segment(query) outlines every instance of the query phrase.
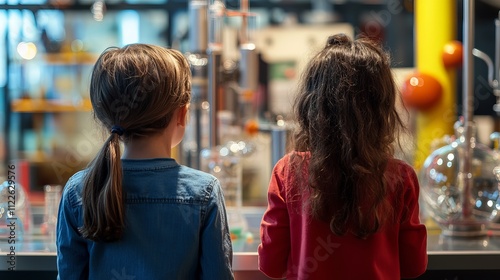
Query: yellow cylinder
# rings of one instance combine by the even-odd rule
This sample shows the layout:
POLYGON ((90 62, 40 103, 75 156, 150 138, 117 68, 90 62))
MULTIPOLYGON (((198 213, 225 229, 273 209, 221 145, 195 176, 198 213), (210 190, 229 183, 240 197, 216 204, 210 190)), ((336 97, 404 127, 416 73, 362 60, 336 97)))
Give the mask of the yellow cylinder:
POLYGON ((414 159, 414 166, 417 170, 421 168, 425 159, 429 156, 433 149, 432 142, 442 138, 446 135, 453 135, 453 125, 456 120, 456 87, 455 83, 456 77, 456 69, 446 69, 442 60, 443 49, 446 44, 456 39, 456 0, 415 0, 415 44, 416 66, 418 72, 430 74, 440 82, 443 90, 440 102, 428 110, 419 112, 416 118, 416 147, 414 159))

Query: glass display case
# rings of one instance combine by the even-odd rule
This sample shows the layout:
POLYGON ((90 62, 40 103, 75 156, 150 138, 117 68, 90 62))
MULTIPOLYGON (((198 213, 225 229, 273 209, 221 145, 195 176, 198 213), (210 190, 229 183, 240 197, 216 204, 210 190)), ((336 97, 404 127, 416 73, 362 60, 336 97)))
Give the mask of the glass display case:
POLYGON ((89 85, 92 68, 99 54, 110 46, 122 46, 130 43, 141 42, 167 46, 181 40, 186 28, 179 19, 178 24, 171 24, 177 18, 182 18, 186 3, 175 2, 169 5, 160 5, 156 3, 143 3, 136 9, 130 3, 119 7, 110 2, 110 8, 99 11, 90 8, 94 0, 86 3, 71 3, 63 8, 53 5, 7 5, 7 10, 0 9, 0 46, 7 46, 0 49, 0 89, 3 93, 0 102, 1 111, 0 154, 0 183, 7 179, 7 166, 13 166, 15 172, 16 194, 25 194, 25 204, 30 213, 23 220, 24 236, 42 238, 51 233, 46 226, 46 211, 60 202, 53 200, 52 205, 46 205, 47 199, 45 190, 47 186, 64 186, 69 177, 79 170, 85 168, 101 146, 104 137, 92 115, 89 94, 89 85))
POLYGON ((53 184, 63 185, 72 174, 85 167, 99 148, 103 138, 92 117, 88 90, 91 70, 99 54, 108 47, 138 42, 166 45, 177 39, 176 35, 171 36, 171 22, 183 6, 172 5, 159 9, 157 4, 144 5, 136 11, 129 4, 119 9, 115 7, 111 10, 96 10, 96 6, 86 9, 91 4, 75 3, 63 7, 47 6, 12 6, 7 10, 0 10, 1 33, 0 43, 8 47, 2 51, 6 58, 2 64, 5 68, 4 86, 5 95, 0 104, 5 108, 5 122, 2 122, 2 147, 0 155, 5 162, 13 162, 19 170, 18 176, 30 199, 36 204, 43 204, 43 186, 53 184))
MULTIPOLYGON (((64 185, 68 177, 86 165, 100 147, 103 138, 92 117, 88 90, 89 74, 97 57, 105 48, 136 42, 149 43, 172 47, 186 52, 190 27, 187 18, 188 0, 21 0, 12 5, 12 1, 0 0, 0 47, 0 73, 0 106, 2 110, 0 126, 0 161, 14 163, 19 171, 19 186, 23 186, 26 196, 33 205, 32 214, 34 225, 39 227, 44 221, 44 187, 48 185, 64 185)), ((256 0, 249 4, 259 16, 259 23, 263 26, 285 27, 291 33, 298 34, 298 25, 342 22, 352 25, 356 34, 372 26, 374 36, 386 42, 398 67, 413 67, 412 1, 370 0, 293 1, 283 0, 272 1, 256 0), (399 4, 396 11, 390 4, 399 4)), ((429 237, 429 270, 470 270, 493 271, 498 275, 499 241, 497 237, 487 237, 469 242, 463 242, 434 234, 429 237)), ((242 209, 250 235, 234 240, 235 251, 233 264, 239 279, 265 279, 257 270, 258 229, 264 208, 254 209, 246 206, 242 209), (245 272, 253 275, 245 278, 245 272)), ((31 234, 18 249, 17 270, 37 273, 37 279, 42 279, 45 271, 51 280, 56 273, 55 258, 55 244, 44 234, 31 234)), ((241 173, 242 180, 259 177, 249 169, 271 171, 260 159, 250 158, 241 173)), ((276 91, 268 91, 263 104, 265 111, 283 104, 276 94, 280 88, 281 77, 275 74, 276 91)), ((9 248, 2 242, 0 261, 0 279, 9 267, 9 248)), ((284 52, 278 50, 272 54, 276 63, 270 68, 293 68, 295 61, 277 61, 284 52)), ((259 202, 264 205, 268 178, 256 182, 259 202)), ((316 37, 300 35, 306 45, 319 43, 316 37)), ((273 34, 264 43, 274 47, 281 42, 273 34)), ((292 40, 283 50, 291 51, 294 44, 303 50, 302 45, 292 40)), ((239 1, 226 0, 229 9, 237 8, 239 1)), ((250 192, 244 182, 239 194, 244 197, 250 192)), ((0 167, 0 177, 7 172, 3 163, 0 167)), ((269 148, 270 141, 262 142, 269 148)), ((440 191, 442 186, 436 186, 435 191, 440 191)), ((283 74, 291 74, 283 69, 283 74)))

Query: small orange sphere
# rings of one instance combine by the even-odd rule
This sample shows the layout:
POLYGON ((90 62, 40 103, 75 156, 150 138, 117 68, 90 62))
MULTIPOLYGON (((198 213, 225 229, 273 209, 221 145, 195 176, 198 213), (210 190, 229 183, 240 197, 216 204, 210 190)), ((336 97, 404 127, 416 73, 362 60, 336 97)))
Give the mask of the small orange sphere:
POLYGON ((259 129, 259 126, 257 121, 252 119, 250 120, 248 120, 245 125, 245 130, 248 134, 253 135, 257 133, 259 129))
POLYGON ((463 47, 461 42, 459 41, 452 41, 444 45, 443 50, 442 57, 443 63, 446 68, 454 68, 461 67, 463 62, 463 47))
POLYGON ((442 94, 442 87, 439 81, 432 76, 428 74, 422 73, 415 73, 406 78, 402 88, 402 97, 404 102, 406 106, 419 110, 423 111, 427 110, 431 108, 437 104, 441 98, 442 94))

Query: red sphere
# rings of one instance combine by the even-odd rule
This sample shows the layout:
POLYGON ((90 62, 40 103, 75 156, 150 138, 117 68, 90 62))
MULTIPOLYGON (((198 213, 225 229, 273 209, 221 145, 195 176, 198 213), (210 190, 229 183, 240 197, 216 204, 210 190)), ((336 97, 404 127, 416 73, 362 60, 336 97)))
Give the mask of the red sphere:
POLYGON ((446 68, 454 68, 461 67, 463 62, 463 47, 461 42, 459 41, 452 41, 444 45, 443 50, 442 57, 443 63, 446 68))
POLYGON ((402 88, 402 97, 405 104, 408 107, 423 111, 427 110, 433 107, 438 103, 442 96, 442 87, 439 81, 432 76, 428 74, 422 73, 415 73, 406 78, 402 88))

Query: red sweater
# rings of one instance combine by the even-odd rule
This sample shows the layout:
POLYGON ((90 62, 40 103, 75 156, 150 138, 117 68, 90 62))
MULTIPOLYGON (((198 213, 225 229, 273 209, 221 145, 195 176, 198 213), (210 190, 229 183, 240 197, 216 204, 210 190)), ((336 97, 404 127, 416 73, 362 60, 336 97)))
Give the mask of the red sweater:
POLYGON ((263 273, 272 278, 303 279, 321 280, 326 279, 358 279, 362 280, 381 279, 386 280, 417 277, 425 272, 427 264, 427 234, 425 226, 420 223, 418 202, 419 186, 416 175, 412 167, 399 160, 392 160, 388 166, 387 174, 399 174, 401 179, 397 182, 389 182, 388 190, 390 202, 395 212, 397 222, 390 222, 382 227, 377 233, 365 239, 360 239, 351 234, 336 236, 331 232, 328 224, 314 219, 302 211, 303 195, 293 183, 294 174, 289 167, 289 154, 278 162, 273 170, 268 192, 268 207, 261 222, 261 243, 258 248, 259 260, 259 268, 263 273))

